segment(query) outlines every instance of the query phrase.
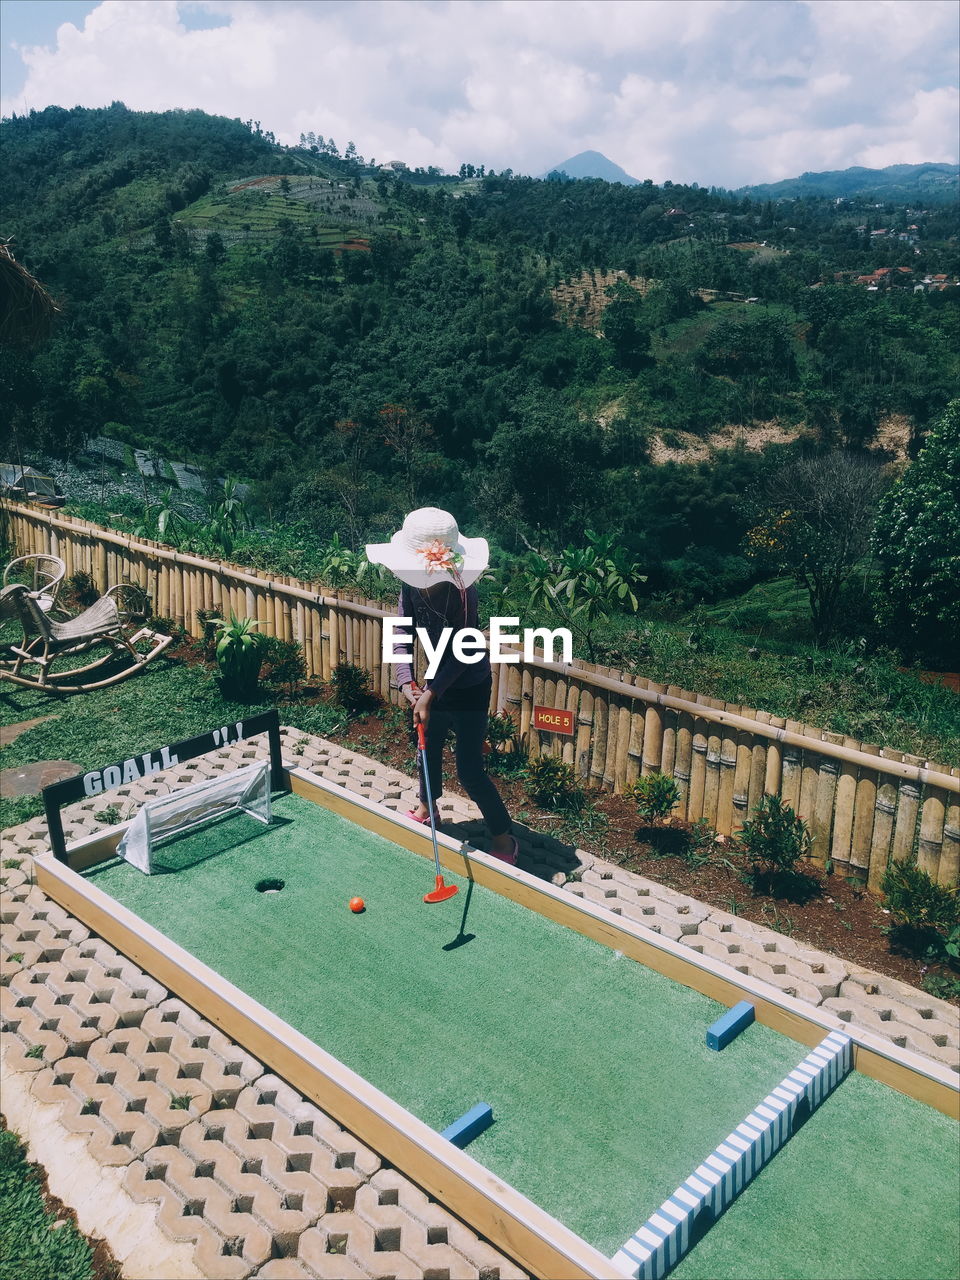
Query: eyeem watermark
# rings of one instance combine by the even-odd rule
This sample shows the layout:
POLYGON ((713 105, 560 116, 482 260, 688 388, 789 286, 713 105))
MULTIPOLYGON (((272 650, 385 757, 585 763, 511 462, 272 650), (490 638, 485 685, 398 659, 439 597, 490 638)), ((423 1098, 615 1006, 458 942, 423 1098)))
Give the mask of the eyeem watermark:
MULTIPOLYGON (((489 642, 483 632, 475 628, 443 628, 435 645, 424 627, 416 627, 415 634, 421 644, 428 661, 425 677, 430 680, 435 676, 448 647, 452 646, 452 651, 457 660, 466 664, 478 663, 488 653, 491 663, 519 663, 521 656, 517 649, 521 644, 521 634, 510 628, 519 628, 519 617, 495 618, 490 619, 489 642)), ((537 658, 536 647, 541 645, 546 660, 570 664, 572 660, 572 635, 568 628, 524 628, 522 635, 522 659, 530 663, 537 658), (559 657, 553 656, 558 647, 559 657)), ((383 619, 382 662, 393 665, 412 662, 412 654, 408 648, 397 648, 410 644, 413 619, 408 617, 388 617, 383 619)))

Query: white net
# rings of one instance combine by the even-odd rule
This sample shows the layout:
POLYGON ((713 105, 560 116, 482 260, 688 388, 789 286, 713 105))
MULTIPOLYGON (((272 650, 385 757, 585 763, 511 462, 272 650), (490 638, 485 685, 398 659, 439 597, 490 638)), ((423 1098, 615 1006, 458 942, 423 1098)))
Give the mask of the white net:
POLYGON ((144 873, 151 874, 156 870, 154 852, 160 843, 178 836, 198 826, 237 812, 244 812, 268 825, 271 819, 270 763, 265 761, 210 779, 144 804, 122 837, 117 850, 118 854, 144 873))

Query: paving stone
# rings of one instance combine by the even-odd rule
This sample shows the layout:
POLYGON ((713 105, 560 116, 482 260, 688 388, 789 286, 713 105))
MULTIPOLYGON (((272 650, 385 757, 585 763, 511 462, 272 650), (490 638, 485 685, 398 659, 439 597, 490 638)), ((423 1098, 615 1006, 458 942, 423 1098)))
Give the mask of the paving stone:
POLYGON ((449 1225, 442 1210, 435 1216, 430 1214, 430 1203, 425 1201, 421 1208, 421 1216, 414 1216, 408 1209, 406 1201, 414 1196, 399 1196, 394 1204, 382 1195, 382 1182, 378 1188, 368 1183, 359 1189, 355 1211, 356 1216, 369 1224, 374 1232, 375 1239, 379 1245, 395 1243, 395 1248, 417 1265, 421 1272, 462 1270, 466 1276, 477 1276, 477 1269, 469 1265, 448 1243, 449 1225), (432 1223, 423 1219, 436 1217, 432 1223))
POLYGON ((895 979, 863 969, 859 966, 850 966, 849 982, 863 988, 868 995, 876 994, 897 1000, 903 1004, 918 1010, 933 1010, 941 1020, 960 1027, 960 1009, 895 979))
POLYGON ((198 1238, 193 1259, 207 1280, 242 1280, 251 1275, 255 1267, 243 1254, 244 1242, 240 1239, 225 1241, 211 1228, 207 1227, 198 1238))
POLYGON ((31 870, 27 858, 22 858, 20 868, 4 867, 0 876, 0 881, 2 881, 3 897, 8 896, 18 889, 29 886, 31 882, 31 870))
POLYGON ((840 997, 824 1000, 824 1007, 835 1013, 842 1021, 881 1035, 895 1044, 949 1065, 955 1070, 960 1069, 956 1045, 938 1042, 947 1040, 945 1035, 937 1037, 915 1026, 891 1016, 889 1008, 872 1008, 861 1003, 840 997))
MULTIPOLYGON (((210 1113, 201 1125, 190 1125, 181 1136, 181 1148, 203 1169, 228 1189, 235 1198, 248 1197, 254 1200, 263 1192, 276 1196, 274 1213, 296 1213, 311 1221, 338 1206, 351 1207, 361 1178, 350 1169, 337 1168, 332 1154, 324 1148, 312 1154, 309 1163, 294 1160, 292 1169, 290 1159, 268 1142, 253 1146, 242 1136, 249 1123, 244 1117, 235 1117, 239 1122, 229 1126, 220 1113, 210 1113), (227 1134, 231 1126, 237 1136, 238 1147, 231 1144, 227 1134)), ((284 1230, 288 1229, 293 1219, 283 1217, 284 1230)))
POLYGON ((88 1235, 107 1238, 126 1275, 135 1275, 143 1280, 192 1280, 200 1274, 189 1264, 189 1250, 172 1244, 157 1227, 154 1206, 136 1203, 123 1189, 124 1168, 107 1169, 97 1164, 89 1154, 84 1136, 66 1133, 58 1118, 61 1107, 41 1102, 30 1090, 31 1077, 4 1073, 3 1109, 12 1127, 26 1140, 32 1156, 45 1168, 51 1191, 76 1210, 80 1229, 88 1235))
MULTIPOLYGON (((426 1233, 428 1249, 432 1250, 439 1246, 449 1247, 469 1263, 471 1270, 466 1270, 452 1257, 449 1263, 450 1276, 473 1275, 491 1277, 498 1272, 501 1280, 525 1280, 525 1273, 484 1242, 445 1208, 432 1199, 395 1169, 385 1168, 377 1173, 358 1195, 359 1211, 373 1221, 375 1211, 394 1203, 426 1233)), ((430 1253, 429 1267, 440 1269, 444 1266, 438 1253, 430 1253)))
POLYGON ((793 996, 815 1006, 821 1002, 820 994, 812 984, 788 970, 786 962, 780 962, 773 956, 767 958, 774 960, 773 964, 767 963, 756 956, 743 951, 737 942, 725 945, 697 934, 681 938, 681 943, 693 950, 729 965, 738 972, 748 975, 777 988, 785 994, 793 996))
POLYGON ((62 1058, 67 1050, 67 1041, 58 1034, 59 1018, 54 1025, 46 1025, 49 1021, 45 1015, 42 1004, 36 1007, 37 993, 43 989, 41 984, 32 984, 30 971, 24 970, 15 975, 9 986, 0 988, 0 1037, 8 1070, 36 1073, 62 1058))
POLYGON ((297 1259, 307 1276, 324 1280, 369 1280, 370 1272, 349 1253, 350 1236, 348 1230, 339 1230, 337 1224, 326 1218, 323 1226, 318 1225, 305 1231, 299 1239, 297 1259))
POLYGON ((895 1043, 931 1057, 955 1070, 960 1070, 960 1034, 957 1027, 956 1010, 940 1001, 927 1003, 918 1000, 909 1004, 868 988, 852 980, 842 983, 838 997, 825 1002, 844 1020, 863 1026, 895 1043))
POLYGON ((707 939, 726 949, 729 954, 743 955, 770 967, 777 973, 785 973, 817 991, 819 1000, 836 995, 847 974, 846 966, 825 954, 806 952, 808 956, 821 956, 819 960, 810 960, 798 955, 789 938, 774 934, 771 938, 760 934, 747 934, 722 931, 713 920, 701 922, 696 934, 698 938, 707 939))
MULTIPOLYGON (((254 1086, 262 1101, 270 1099, 269 1105, 293 1122, 296 1136, 311 1135, 334 1155, 336 1171, 353 1170, 359 1179, 372 1177, 381 1167, 380 1157, 354 1136, 337 1124, 332 1118, 277 1077, 272 1075, 263 1075, 254 1086)), ((247 1112, 255 1102, 245 1093, 242 1097, 247 1112)))
POLYGON ((272 1259, 255 1273, 257 1280, 310 1280, 311 1274, 296 1257, 272 1259))
MULTIPOLYGON (((403 1225, 397 1225, 389 1216, 389 1206, 385 1206, 384 1216, 376 1226, 352 1212, 324 1216, 314 1228, 321 1238, 320 1249, 313 1248, 313 1231, 307 1233, 301 1238, 299 1256, 310 1267, 317 1256, 340 1253, 358 1268, 358 1274, 373 1277, 393 1276, 398 1280, 422 1280, 422 1271, 402 1250, 403 1225)), ((348 1270, 338 1274, 349 1275, 348 1270)))

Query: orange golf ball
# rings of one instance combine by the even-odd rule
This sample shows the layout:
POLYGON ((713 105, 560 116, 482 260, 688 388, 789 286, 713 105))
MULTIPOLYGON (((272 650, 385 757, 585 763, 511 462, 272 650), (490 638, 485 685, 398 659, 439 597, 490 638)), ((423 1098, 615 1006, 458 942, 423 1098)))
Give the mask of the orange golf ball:
POLYGON ((365 904, 363 898, 359 897, 352 897, 349 902, 349 907, 352 912, 357 913, 362 913, 365 909, 365 904))

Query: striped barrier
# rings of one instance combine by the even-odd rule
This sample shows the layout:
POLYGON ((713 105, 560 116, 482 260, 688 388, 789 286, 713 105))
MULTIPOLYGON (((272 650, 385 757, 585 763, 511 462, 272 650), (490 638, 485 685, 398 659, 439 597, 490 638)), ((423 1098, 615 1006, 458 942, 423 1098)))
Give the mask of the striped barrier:
POLYGON ((852 1039, 841 1032, 831 1032, 734 1130, 613 1257, 613 1264, 625 1275, 636 1280, 660 1280, 674 1267, 852 1068, 852 1039))

